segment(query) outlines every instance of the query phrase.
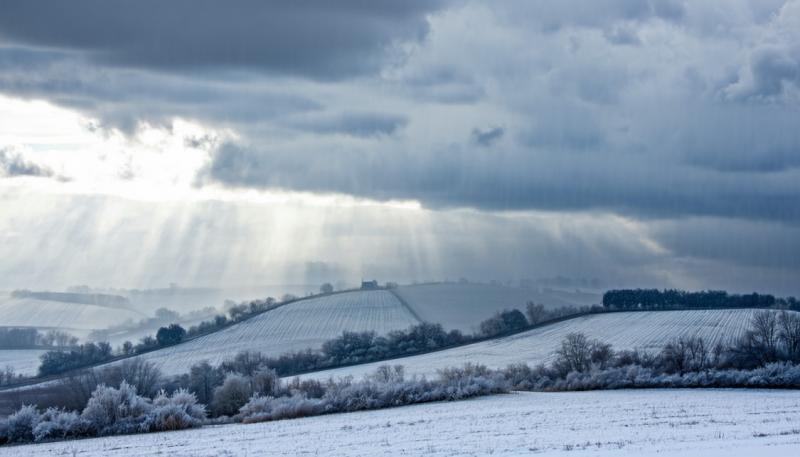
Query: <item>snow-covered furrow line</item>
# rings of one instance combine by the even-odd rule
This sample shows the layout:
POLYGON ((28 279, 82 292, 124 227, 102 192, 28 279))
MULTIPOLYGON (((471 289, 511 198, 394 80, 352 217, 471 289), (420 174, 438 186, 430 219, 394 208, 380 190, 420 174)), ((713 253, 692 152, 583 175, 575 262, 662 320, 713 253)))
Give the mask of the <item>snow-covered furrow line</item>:
POLYGON ((709 347, 739 336, 747 329, 754 310, 730 310, 665 311, 613 313, 584 316, 510 336, 431 353, 397 359, 387 362, 378 362, 306 374, 304 378, 326 379, 330 377, 354 376, 358 378, 372 372, 380 365, 388 363, 405 365, 407 374, 433 376, 439 369, 461 365, 467 362, 480 363, 493 368, 501 368, 513 363, 527 363, 531 365, 549 362, 565 336, 573 332, 581 332, 589 337, 609 343, 616 349, 641 349, 649 351, 658 351, 669 341, 682 336, 702 336, 709 347))
POLYGON ((257 351, 273 356, 308 348, 317 348, 324 342, 338 336, 344 331, 374 331, 381 335, 393 330, 404 329, 418 322, 389 291, 377 291, 344 293, 298 301, 270 311, 228 328, 176 346, 144 354, 139 357, 156 363, 166 374, 179 374, 187 371, 191 365, 204 359, 215 365, 243 350, 257 351))

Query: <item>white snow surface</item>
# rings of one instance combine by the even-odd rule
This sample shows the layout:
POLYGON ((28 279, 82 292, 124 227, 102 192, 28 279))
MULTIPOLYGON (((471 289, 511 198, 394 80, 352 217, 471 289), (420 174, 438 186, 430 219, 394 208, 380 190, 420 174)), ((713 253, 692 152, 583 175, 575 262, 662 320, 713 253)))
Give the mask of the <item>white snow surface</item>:
POLYGON ((614 349, 640 349, 658 352, 668 341, 683 336, 700 335, 711 348, 718 342, 728 342, 729 337, 738 337, 748 329, 754 310, 733 310, 653 311, 647 312, 625 312, 589 315, 538 328, 514 335, 440 351, 397 359, 311 373, 300 377, 320 379, 337 378, 348 376, 360 378, 373 372, 379 365, 404 365, 408 375, 434 376, 438 369, 461 366, 466 362, 480 363, 492 368, 502 368, 513 363, 526 363, 532 366, 550 360, 567 333, 580 332, 591 338, 611 344, 614 349))
POLYGON ((490 284, 468 283, 433 283, 403 286, 394 289, 424 321, 442 324, 445 329, 458 329, 464 332, 473 333, 478 329, 480 323, 499 311, 507 309, 518 309, 524 311, 527 303, 531 301, 543 304, 550 309, 568 306, 577 306, 599 304, 602 298, 599 294, 550 290, 537 291, 539 290, 490 284))
POLYGON ((393 330, 404 329, 419 323, 394 295, 384 290, 376 291, 350 292, 298 301, 267 312, 225 329, 175 346, 162 349, 139 356, 154 363, 166 374, 180 374, 188 372, 190 366, 205 359, 212 364, 217 364, 241 351, 247 350, 260 352, 274 357, 292 351, 320 347, 324 342, 342 334, 343 331, 374 331, 381 335, 393 330))
POLYGON ((32 349, 2 349, 0 352, 0 370, 3 370, 7 367, 11 367, 16 374, 33 375, 37 373, 40 361, 39 356, 47 351, 46 350, 32 349))
POLYGON ((794 391, 738 390, 649 390, 552 393, 514 393, 451 403, 435 403, 372 411, 245 425, 236 424, 165 433, 122 436, 0 448, 0 456, 38 456, 125 457, 168 454, 172 457, 251 456, 333 456, 372 457, 405 455, 414 456, 520 456, 524 455, 605 456, 695 456, 728 457, 763 456, 777 457, 796 456, 800 443, 800 396, 794 391))
POLYGON ((55 328, 62 329, 80 337, 85 336, 90 331, 96 329, 103 329, 130 319, 136 321, 144 316, 129 310, 96 305, 62 302, 29 298, 12 298, 3 294, 0 298, 0 315, 2 319, 0 325, 7 327, 22 327, 55 328))

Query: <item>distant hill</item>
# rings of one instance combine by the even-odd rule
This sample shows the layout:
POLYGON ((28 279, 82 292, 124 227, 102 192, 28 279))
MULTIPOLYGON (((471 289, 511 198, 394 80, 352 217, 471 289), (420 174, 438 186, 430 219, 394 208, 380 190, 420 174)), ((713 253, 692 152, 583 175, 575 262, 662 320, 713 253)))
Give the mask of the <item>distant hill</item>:
POLYGON ((601 303, 602 295, 583 292, 572 292, 550 289, 512 287, 493 284, 469 283, 429 283, 423 284, 400 286, 395 290, 404 301, 425 321, 442 324, 447 329, 458 329, 464 332, 473 333, 481 322, 501 310, 514 308, 524 310, 528 301, 542 304, 551 309, 571 306, 578 307, 601 303))
POLYGON ((320 347, 326 341, 340 335, 344 331, 374 331, 379 334, 384 334, 392 330, 404 329, 419 322, 392 293, 382 290, 348 292, 300 300, 269 311, 227 328, 180 344, 137 356, 153 362, 168 374, 186 373, 192 364, 205 360, 216 364, 244 350, 258 351, 273 356, 281 355, 287 352, 320 347))
POLYGON ((130 309, 131 304, 128 298, 123 296, 94 293, 61 292, 41 291, 16 290, 10 293, 11 298, 27 298, 31 299, 71 303, 87 304, 91 305, 130 309))
POLYGON ((467 362, 483 364, 491 368, 503 368, 510 364, 526 363, 532 366, 550 361, 563 340, 569 333, 578 332, 610 344, 617 350, 628 349, 642 349, 650 352, 659 351, 667 343, 681 336, 701 336, 709 349, 718 343, 726 343, 742 334, 748 329, 755 309, 722 309, 713 310, 624 312, 589 315, 548 325, 513 335, 430 353, 396 359, 386 362, 378 362, 316 372, 301 377, 305 378, 326 379, 333 377, 353 376, 357 378, 372 372, 381 364, 404 365, 407 375, 419 375, 434 376, 439 369, 461 366, 467 362))

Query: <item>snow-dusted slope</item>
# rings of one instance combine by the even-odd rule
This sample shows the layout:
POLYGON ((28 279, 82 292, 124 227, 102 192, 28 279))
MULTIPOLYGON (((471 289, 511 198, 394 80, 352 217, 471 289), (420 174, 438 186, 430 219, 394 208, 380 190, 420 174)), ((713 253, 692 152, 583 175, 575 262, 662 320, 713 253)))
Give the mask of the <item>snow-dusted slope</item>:
POLYGON ((595 294, 546 290, 539 291, 530 289, 487 284, 465 283, 436 283, 404 286, 394 289, 423 320, 441 324, 447 329, 457 329, 471 333, 478 328, 480 323, 498 311, 514 308, 524 310, 528 301, 544 304, 548 308, 588 305, 600 303, 601 297, 595 294))
POLYGON ((262 314, 239 324, 176 346, 144 354, 140 357, 155 363, 167 374, 177 374, 187 372, 190 366, 198 361, 205 360, 215 364, 244 350, 258 351, 270 355, 278 355, 291 351, 319 347, 322 343, 339 335, 344 331, 374 331, 379 334, 385 334, 392 330, 404 329, 419 322, 390 292, 379 290, 351 292, 298 301, 262 314))
POLYGON ((3 294, 0 298, 0 325, 8 327, 18 326, 22 327, 55 328, 62 329, 80 337, 84 336, 94 329, 103 329, 122 322, 128 319, 137 320, 144 316, 129 310, 86 304, 62 302, 29 298, 12 298, 3 294))
POLYGON ((553 455, 630 456, 781 457, 796 456, 800 440, 797 424, 800 420, 800 396, 790 391, 734 390, 666 390, 653 390, 546 393, 519 393, 479 398, 462 402, 425 404, 373 411, 330 415, 247 425, 236 424, 165 433, 120 436, 0 448, 0 456, 54 456, 121 457, 168 455, 172 457, 251 456, 350 456, 354 457, 407 456, 502 456, 553 455))
POLYGON ((11 350, 2 349, 0 352, 0 370, 5 370, 6 367, 11 367, 16 374, 29 375, 36 375, 40 361, 39 356, 47 351, 44 350, 32 349, 11 350))
POLYGON ((347 376, 360 377, 373 371, 379 365, 388 363, 405 365, 407 374, 434 375, 438 369, 463 365, 467 362, 480 363, 493 368, 501 368, 509 364, 523 362, 533 365, 549 360, 565 336, 572 332, 580 332, 613 345, 614 349, 631 349, 638 348, 655 351, 674 338, 682 336, 700 335, 710 347, 719 342, 726 342, 728 337, 741 335, 749 326, 754 310, 699 310, 695 311, 664 311, 611 313, 586 316, 535 329, 511 336, 431 353, 399 359, 313 373, 303 376, 320 379, 347 376))

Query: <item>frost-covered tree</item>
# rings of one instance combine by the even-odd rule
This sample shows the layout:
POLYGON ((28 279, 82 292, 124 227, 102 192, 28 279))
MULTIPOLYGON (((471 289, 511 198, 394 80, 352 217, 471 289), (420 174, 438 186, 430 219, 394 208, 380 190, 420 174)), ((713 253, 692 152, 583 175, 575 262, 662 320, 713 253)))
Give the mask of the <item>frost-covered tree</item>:
POLYGON ((138 395, 134 387, 123 381, 118 389, 101 385, 93 393, 81 415, 98 435, 107 435, 133 432, 138 431, 146 416, 152 409, 152 405, 149 400, 138 395))
POLYGON ((140 427, 140 431, 164 431, 177 430, 195 427, 201 425, 206 416, 205 405, 199 404, 195 395, 183 389, 180 389, 168 395, 163 390, 153 399, 151 408, 140 427))
POLYGON ((41 415, 34 405, 24 405, 18 410, 10 415, 6 421, 6 435, 7 441, 12 443, 31 442, 34 438, 34 430, 41 420, 41 415))
POLYGON ((223 415, 232 416, 238 413, 239 409, 246 404, 253 393, 250 382, 246 377, 235 373, 231 373, 227 375, 223 384, 215 389, 211 407, 215 415, 223 415))
POLYGON ((526 313, 528 321, 531 325, 535 325, 541 322, 545 319, 546 313, 545 307, 541 304, 537 304, 533 302, 528 302, 526 306, 526 313))
POLYGON ((784 310, 780 314, 778 319, 779 335, 778 335, 785 357, 789 360, 795 362, 800 362, 800 313, 796 312, 789 312, 784 310))
POLYGON ((48 440, 72 438, 91 435, 91 428, 87 420, 83 419, 77 412, 64 410, 57 408, 49 408, 41 415, 41 419, 34 429, 34 440, 38 442, 48 440))
POLYGON ((196 395, 199 402, 205 404, 210 404, 213 397, 214 389, 221 385, 224 380, 224 375, 220 369, 213 367, 206 360, 202 362, 192 365, 188 376, 188 389, 196 395))

